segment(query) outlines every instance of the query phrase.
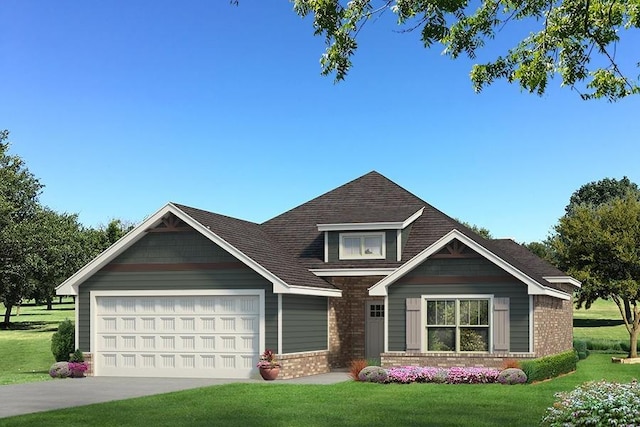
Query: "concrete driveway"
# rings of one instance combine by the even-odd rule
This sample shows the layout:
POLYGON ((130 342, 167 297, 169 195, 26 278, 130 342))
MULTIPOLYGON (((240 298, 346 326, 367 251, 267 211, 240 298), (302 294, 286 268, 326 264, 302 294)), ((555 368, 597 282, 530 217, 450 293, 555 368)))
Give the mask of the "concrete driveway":
POLYGON ((222 384, 243 382, 251 383, 281 384, 285 383, 296 384, 331 384, 348 380, 348 374, 344 372, 334 372, 330 373, 289 380, 279 380, 267 382, 253 379, 244 380, 230 379, 151 378, 109 377, 90 377, 79 379, 64 379, 12 385, 0 385, 0 418, 104 402, 126 399, 222 384))

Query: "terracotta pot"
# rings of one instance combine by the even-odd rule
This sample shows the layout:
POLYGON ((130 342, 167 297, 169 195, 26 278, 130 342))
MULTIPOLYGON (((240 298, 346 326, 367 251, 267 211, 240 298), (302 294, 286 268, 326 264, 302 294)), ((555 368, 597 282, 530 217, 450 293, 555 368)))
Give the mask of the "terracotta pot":
POLYGON ((264 380, 275 380, 279 374, 280 370, 280 367, 273 367, 269 368, 259 368, 260 374, 264 380))

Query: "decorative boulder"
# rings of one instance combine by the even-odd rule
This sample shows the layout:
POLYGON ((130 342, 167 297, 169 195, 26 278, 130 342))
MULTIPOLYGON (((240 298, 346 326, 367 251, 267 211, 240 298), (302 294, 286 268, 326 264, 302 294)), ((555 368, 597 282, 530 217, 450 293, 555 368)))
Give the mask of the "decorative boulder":
POLYGON ((49 373, 52 378, 66 378, 71 375, 71 371, 69 367, 69 362, 56 362, 50 367, 49 373))
POLYGON ((384 368, 376 366, 369 366, 362 369, 358 375, 358 378, 360 381, 367 382, 384 383, 387 379, 388 375, 386 370, 384 368))
POLYGON ((527 382, 527 376, 523 370, 516 368, 509 368, 500 372, 498 376, 497 381, 502 384, 512 385, 515 384, 523 384, 527 382))

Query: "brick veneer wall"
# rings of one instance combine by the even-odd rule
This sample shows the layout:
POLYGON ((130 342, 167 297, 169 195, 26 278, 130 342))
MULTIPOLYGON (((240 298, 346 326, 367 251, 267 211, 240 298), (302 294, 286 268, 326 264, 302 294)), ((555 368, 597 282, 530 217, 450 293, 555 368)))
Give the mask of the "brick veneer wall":
POLYGON ((490 354, 479 354, 423 353, 388 352, 381 355, 381 364, 383 367, 402 366, 423 366, 449 368, 452 367, 477 367, 500 368, 504 360, 510 359, 525 360, 534 358, 533 354, 512 353, 490 354))
POLYGON ((92 353, 83 353, 84 360, 87 364, 88 365, 88 369, 85 373, 86 376, 94 376, 93 363, 93 357, 92 353))
POLYGON ((330 372, 329 361, 329 351, 318 351, 314 352, 309 352, 292 354, 276 355, 277 359, 281 364, 281 370, 278 379, 287 379, 296 378, 304 376, 315 375, 330 372))
POLYGON ((352 359, 365 359, 365 301, 370 300, 377 300, 384 301, 383 297, 369 297, 368 288, 381 280, 382 276, 359 277, 335 277, 327 278, 330 283, 342 290, 342 298, 330 298, 329 308, 330 312, 329 325, 329 364, 331 368, 346 367, 352 359))
POLYGON ((537 357, 559 353, 571 349, 573 345, 573 318, 572 301, 568 301, 542 295, 536 295, 534 298, 534 350, 537 357))

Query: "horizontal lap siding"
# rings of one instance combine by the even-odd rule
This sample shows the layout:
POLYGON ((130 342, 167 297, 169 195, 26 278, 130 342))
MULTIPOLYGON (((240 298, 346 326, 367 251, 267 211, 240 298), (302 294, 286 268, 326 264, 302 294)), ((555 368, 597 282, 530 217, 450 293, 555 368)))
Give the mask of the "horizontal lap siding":
POLYGON ((491 282, 481 279, 476 283, 434 283, 434 277, 459 276, 467 276, 465 282, 479 276, 502 277, 507 277, 504 271, 483 258, 472 258, 468 259, 433 259, 425 262, 394 284, 389 287, 388 296, 388 323, 389 351, 405 351, 406 328, 405 313, 405 298, 415 298, 425 295, 449 295, 490 294, 496 297, 510 297, 510 352, 527 352, 529 344, 529 299, 526 286, 514 278, 510 281, 491 282), (429 283, 420 283, 420 277, 428 278, 429 283))
POLYGON ((286 294, 282 296, 283 348, 283 353, 292 353, 309 351, 324 350, 328 350, 328 302, 326 297, 307 296, 297 295, 288 295, 286 294))
POLYGON ((192 231, 178 232, 149 233, 112 261, 113 264, 165 263, 201 263, 224 262, 233 262, 237 260, 234 256, 215 244, 198 232, 192 231))
POLYGON ((84 351, 90 351, 90 290, 166 290, 187 289, 191 290, 228 289, 265 289, 265 340, 268 348, 277 348, 277 297, 272 291, 272 284, 248 267, 241 266, 237 268, 199 270, 195 268, 190 271, 153 271, 153 263, 173 264, 222 263, 237 262, 236 258, 197 232, 150 233, 112 261, 109 265, 124 265, 129 264, 148 265, 145 271, 133 272, 121 272, 101 270, 79 286, 79 348, 84 351))

